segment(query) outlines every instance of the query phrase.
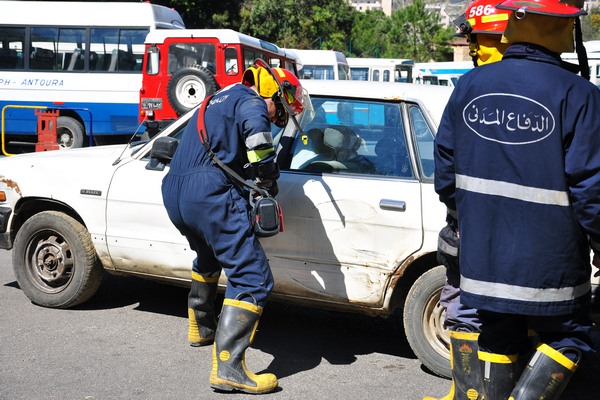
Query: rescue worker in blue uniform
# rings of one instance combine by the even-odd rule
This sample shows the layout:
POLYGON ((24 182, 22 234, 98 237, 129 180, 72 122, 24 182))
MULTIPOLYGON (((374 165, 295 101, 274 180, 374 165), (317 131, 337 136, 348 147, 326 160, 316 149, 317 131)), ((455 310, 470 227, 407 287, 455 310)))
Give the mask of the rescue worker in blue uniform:
POLYGON ((590 246, 595 253, 594 264, 598 267, 600 248, 600 119, 595 115, 600 108, 600 92, 592 83, 564 68, 559 53, 573 51, 573 27, 584 3, 571 4, 557 0, 539 0, 534 3, 517 0, 506 0, 495 8, 513 10, 502 40, 509 44, 501 61, 476 68, 461 77, 446 107, 435 141, 435 189, 448 208, 456 210, 460 235, 460 297, 465 306, 477 309, 482 323, 478 342, 485 399, 558 399, 583 357, 594 351, 590 339, 590 246), (522 374, 516 369, 521 344, 527 341, 528 327, 538 332, 540 342, 522 374))
MULTIPOLYGON (((446 310, 444 326, 449 332, 452 381, 449 393, 439 400, 473 400, 482 399, 483 390, 478 355, 478 341, 480 322, 476 309, 463 305, 460 300, 459 235, 456 210, 449 208, 446 219, 447 225, 439 232, 438 245, 438 262, 446 267, 446 282, 440 295, 440 303, 446 310)), ((463 36, 467 39, 471 56, 475 67, 500 61, 507 46, 501 40, 511 11, 495 9, 496 0, 475 0, 468 5, 464 13, 453 22, 458 28, 457 36, 463 36)), ((431 397, 424 397, 423 400, 436 400, 431 397)))
MULTIPOLYGON (((266 301, 273 287, 273 278, 266 255, 251 225, 249 191, 215 163, 201 142, 198 129, 198 110, 187 125, 162 184, 163 200, 171 221, 187 239, 196 256, 192 266, 192 280, 188 300, 189 331, 188 340, 192 346, 213 345, 213 365, 210 377, 210 387, 224 391, 238 390, 250 393, 265 393, 273 391, 279 385, 276 376, 268 373, 256 375, 245 368, 245 351, 250 346, 266 301), (214 301, 222 269, 228 278, 224 301, 217 326, 214 301)), ((258 61, 244 72, 243 82, 222 89, 211 98, 204 114, 204 124, 210 149, 223 163, 245 179, 254 179, 256 184, 275 196, 279 174, 271 131, 271 122, 280 127, 286 126, 289 116, 302 112, 303 91, 299 81, 290 71, 280 68, 272 68, 258 61)))

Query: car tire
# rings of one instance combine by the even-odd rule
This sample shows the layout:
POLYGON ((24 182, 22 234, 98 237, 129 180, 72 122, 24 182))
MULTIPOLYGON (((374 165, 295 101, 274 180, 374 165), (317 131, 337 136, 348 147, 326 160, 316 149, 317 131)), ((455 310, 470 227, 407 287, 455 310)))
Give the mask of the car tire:
POLYGON ((444 266, 437 266, 421 275, 412 286, 406 297, 403 317, 406 337, 413 351, 426 368, 436 375, 447 378, 451 378, 450 361, 450 340, 448 331, 443 326, 445 315, 445 309, 441 306, 439 301, 441 292, 446 280, 446 270, 444 266))
POLYGON ((67 116, 59 116, 56 123, 57 135, 57 142, 61 150, 63 149, 80 148, 82 147, 85 134, 85 129, 82 123, 75 119, 67 116))
POLYGON ((95 294, 102 282, 103 270, 88 231, 80 222, 61 212, 53 211, 45 211, 28 218, 16 235, 12 256, 14 273, 19 286, 30 300, 37 305, 54 308, 69 308, 85 302, 95 294))
POLYGON ((168 101, 179 117, 201 103, 206 97, 215 93, 218 87, 217 83, 212 73, 207 69, 199 65, 195 65, 178 70, 174 73, 169 81, 167 88, 168 101))

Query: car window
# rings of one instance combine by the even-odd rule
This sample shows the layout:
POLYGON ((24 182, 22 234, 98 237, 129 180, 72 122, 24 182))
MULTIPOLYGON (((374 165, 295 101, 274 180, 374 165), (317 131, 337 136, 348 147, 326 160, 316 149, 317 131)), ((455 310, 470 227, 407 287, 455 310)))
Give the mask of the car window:
POLYGON ((433 178, 434 172, 433 150, 434 134, 426 119, 422 111, 418 106, 414 105, 409 108, 409 116, 413 130, 419 156, 419 160, 424 177, 433 178))
POLYGON ((349 174, 355 173, 372 175, 393 176, 408 178, 414 177, 407 149, 405 131, 403 124, 400 103, 372 102, 361 100, 322 98, 311 98, 316 115, 304 129, 304 135, 296 137, 292 149, 292 157, 290 169, 295 170, 349 174))

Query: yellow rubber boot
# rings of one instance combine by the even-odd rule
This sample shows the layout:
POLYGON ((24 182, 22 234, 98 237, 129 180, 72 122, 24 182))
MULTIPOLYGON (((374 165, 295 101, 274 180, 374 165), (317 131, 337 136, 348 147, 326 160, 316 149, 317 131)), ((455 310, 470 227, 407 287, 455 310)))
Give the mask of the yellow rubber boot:
MULTIPOLYGON (((452 373, 452 381, 450 390, 448 394, 439 400, 480 400, 483 398, 483 391, 482 376, 478 356, 478 339, 479 333, 456 331, 450 331, 450 361, 452 373)), ((432 397, 426 397, 422 400, 438 400, 432 397)))
POLYGON ((192 281, 190 291, 188 297, 188 341, 190 345, 194 347, 210 345, 214 342, 214 338, 217 325, 215 316, 214 303, 218 285, 219 273, 210 274, 217 276, 202 275, 192 271, 192 281))
POLYGON ((536 400, 540 399, 551 400, 558 400, 573 374, 577 370, 581 355, 579 349, 569 348, 564 348, 556 350, 545 344, 542 343, 537 346, 536 351, 528 363, 524 371, 511 394, 508 400, 536 400), (575 362, 564 355, 564 354, 570 352, 574 354, 575 362))
POLYGON ((213 351, 213 360, 210 378, 210 384, 212 388, 224 391, 231 391, 235 390, 255 394, 270 393, 278 387, 278 382, 276 376, 269 373, 257 375, 247 369, 245 363, 245 352, 252 342, 263 308, 247 302, 225 298, 217 329, 213 351))
POLYGON ((498 354, 485 352, 480 350, 478 353, 483 374, 483 378, 484 398, 492 400, 502 400, 508 398, 515 385, 517 380, 518 366, 517 367, 518 354, 508 355, 498 354))

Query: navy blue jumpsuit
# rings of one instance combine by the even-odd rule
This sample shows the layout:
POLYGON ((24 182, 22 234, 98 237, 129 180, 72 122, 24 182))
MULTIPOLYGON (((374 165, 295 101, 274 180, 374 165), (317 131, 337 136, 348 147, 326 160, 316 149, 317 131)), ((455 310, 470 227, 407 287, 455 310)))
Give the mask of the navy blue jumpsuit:
MULTIPOLYGON (((233 299, 243 293, 250 293, 262 308, 273 286, 273 278, 266 255, 251 226, 248 191, 212 162, 200 140, 197 128, 198 110, 187 126, 170 165, 170 170, 163 179, 162 188, 163 201, 172 222, 187 239, 197 256, 193 263, 193 271, 205 276, 223 269, 228 279, 225 297, 233 299)), ((205 112, 205 124, 211 148, 222 161, 244 178, 244 166, 250 162, 265 163, 274 163, 275 155, 272 142, 271 126, 266 103, 257 93, 242 84, 236 84, 220 91, 212 98, 205 112)))
POLYGON ((457 210, 461 238, 460 263, 462 304, 479 310, 485 326, 484 311, 502 315, 505 323, 499 330, 481 333, 480 344, 483 350, 501 354, 514 354, 515 337, 526 335, 528 323, 538 333, 542 341, 554 348, 573 346, 585 352, 591 351, 588 334, 591 326, 589 318, 590 292, 590 241, 600 243, 600 91, 590 82, 562 68, 559 56, 535 45, 513 44, 505 51, 502 61, 476 68, 461 77, 446 107, 435 142, 435 189, 448 208, 457 210))

